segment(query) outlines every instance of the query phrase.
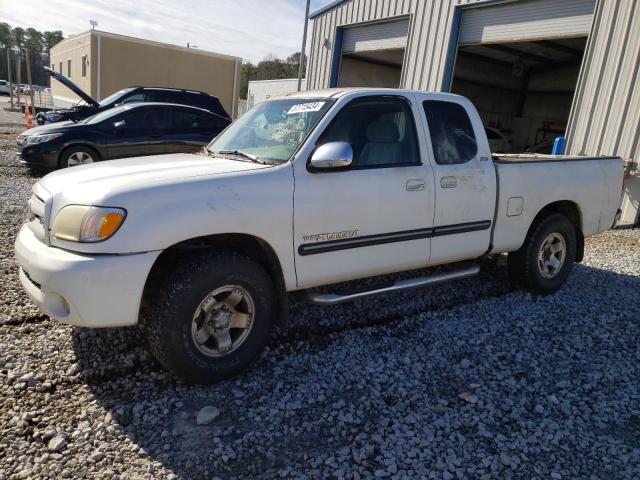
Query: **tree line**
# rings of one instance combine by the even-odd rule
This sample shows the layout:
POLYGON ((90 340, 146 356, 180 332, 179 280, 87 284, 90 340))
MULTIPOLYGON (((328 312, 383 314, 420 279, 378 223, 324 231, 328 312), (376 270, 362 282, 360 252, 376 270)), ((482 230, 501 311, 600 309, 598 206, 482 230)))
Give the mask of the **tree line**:
MULTIPOLYGON (((260 61, 256 66, 250 62, 242 63, 241 70, 240 98, 247 99, 248 82, 255 80, 268 80, 290 78, 297 78, 298 76, 301 52, 296 52, 283 60, 272 54, 267 55, 264 60, 260 61)), ((304 60, 305 64, 307 59, 305 54, 304 60)))
POLYGON ((0 27, 0 79, 8 80, 7 63, 7 55, 10 51, 10 59, 12 82, 16 83, 16 54, 20 59, 21 83, 27 84, 26 50, 28 50, 31 65, 32 81, 33 85, 50 86, 50 77, 44 72, 42 66, 49 66, 49 49, 64 39, 62 31, 39 31, 33 28, 12 27, 7 23, 1 22, 0 27))

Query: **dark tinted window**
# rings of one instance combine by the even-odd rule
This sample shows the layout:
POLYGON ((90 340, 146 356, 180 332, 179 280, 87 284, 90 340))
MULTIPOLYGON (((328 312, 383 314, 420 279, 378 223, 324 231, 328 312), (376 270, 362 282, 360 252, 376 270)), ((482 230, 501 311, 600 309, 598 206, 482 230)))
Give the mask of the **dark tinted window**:
POLYGON ((229 117, 228 114, 217 97, 209 96, 205 98, 204 104, 202 108, 205 108, 225 118, 229 117))
POLYGON ((228 117, 227 113, 222 106, 218 98, 213 96, 203 94, 196 92, 167 90, 159 89, 149 89, 146 91, 147 101, 156 102, 172 103, 177 104, 192 106, 205 109, 224 117, 228 117))
POLYGON ((159 108, 137 108, 132 112, 122 117, 126 124, 125 131, 126 134, 147 134, 151 135, 164 133, 165 127, 166 128, 164 111, 159 108))
POLYGON ((378 97, 369 97, 355 100, 342 109, 324 133, 319 143, 344 142, 350 143, 354 151, 354 166, 361 167, 399 166, 419 163, 415 124, 409 103, 402 98, 378 97))
POLYGON ((477 152, 477 144, 471 123, 466 111, 461 105, 455 103, 443 101, 425 101, 423 104, 427 120, 436 163, 443 165, 458 164, 465 163, 474 158, 477 152))
POLYGON ((145 100, 145 96, 143 92, 139 92, 132 94, 125 97, 116 103, 121 104, 140 102, 144 102, 145 100))
POLYGON ((223 119, 211 114, 203 112, 198 112, 177 108, 170 111, 171 119, 171 130, 177 132, 189 132, 210 131, 214 133, 226 127, 227 123, 223 119))

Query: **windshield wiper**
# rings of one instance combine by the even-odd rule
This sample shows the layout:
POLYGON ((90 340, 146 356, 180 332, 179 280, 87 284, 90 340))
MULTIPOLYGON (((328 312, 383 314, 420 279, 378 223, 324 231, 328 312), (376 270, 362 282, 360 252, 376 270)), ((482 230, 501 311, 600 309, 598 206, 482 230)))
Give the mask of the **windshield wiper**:
POLYGON ((229 155, 233 155, 242 157, 250 160, 256 163, 264 164, 265 165, 270 164, 266 160, 261 158, 239 150, 222 150, 215 152, 211 152, 214 154, 229 155))

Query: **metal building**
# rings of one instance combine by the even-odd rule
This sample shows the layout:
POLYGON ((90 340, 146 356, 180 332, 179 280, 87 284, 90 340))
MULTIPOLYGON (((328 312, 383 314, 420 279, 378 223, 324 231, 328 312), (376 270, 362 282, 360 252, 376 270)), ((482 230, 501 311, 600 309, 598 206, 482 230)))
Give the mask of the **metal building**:
POLYGON ((568 154, 619 155, 627 161, 629 176, 625 183, 622 224, 637 223, 640 200, 640 177, 636 168, 640 157, 640 2, 636 0, 337 0, 313 13, 312 41, 307 73, 308 89, 347 86, 395 87, 434 91, 450 91, 467 96, 475 103, 486 126, 509 135, 514 151, 536 150, 543 152, 556 136, 566 135, 568 154))

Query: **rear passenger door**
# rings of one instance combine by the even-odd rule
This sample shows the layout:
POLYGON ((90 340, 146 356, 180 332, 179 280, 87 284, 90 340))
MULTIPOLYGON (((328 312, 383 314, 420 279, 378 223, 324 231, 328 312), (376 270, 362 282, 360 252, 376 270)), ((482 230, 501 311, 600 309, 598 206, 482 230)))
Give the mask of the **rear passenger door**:
POLYGON ((208 143, 226 126, 226 122, 222 119, 206 112, 185 108, 175 107, 170 109, 169 115, 170 117, 169 128, 167 138, 167 150, 170 153, 187 152, 192 152, 197 150, 208 143))
POLYGON ((496 198, 496 177, 486 136, 477 114, 473 116, 475 123, 467 112, 476 110, 470 102, 462 97, 452 97, 444 101, 442 96, 422 94, 420 98, 422 118, 428 133, 428 145, 434 173, 436 194, 433 236, 431 246, 431 264, 474 258, 485 253, 489 246, 496 198))

